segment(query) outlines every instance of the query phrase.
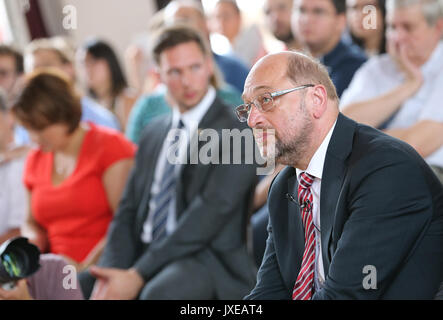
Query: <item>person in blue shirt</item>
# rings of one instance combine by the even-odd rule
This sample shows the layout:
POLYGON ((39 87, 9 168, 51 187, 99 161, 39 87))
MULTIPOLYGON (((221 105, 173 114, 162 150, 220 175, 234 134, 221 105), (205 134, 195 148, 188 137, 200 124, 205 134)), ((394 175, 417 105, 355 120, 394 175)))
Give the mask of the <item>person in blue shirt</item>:
POLYGON ((337 90, 339 97, 348 86, 352 79, 354 74, 367 59, 365 53, 358 46, 347 43, 341 38, 346 27, 346 0, 295 0, 293 14, 293 31, 312 56, 317 59, 327 67, 330 76, 337 90))

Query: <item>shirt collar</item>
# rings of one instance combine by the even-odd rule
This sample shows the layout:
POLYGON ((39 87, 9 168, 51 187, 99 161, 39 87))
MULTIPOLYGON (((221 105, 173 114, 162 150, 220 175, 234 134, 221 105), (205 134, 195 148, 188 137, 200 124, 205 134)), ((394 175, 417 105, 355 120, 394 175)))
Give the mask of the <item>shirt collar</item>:
POLYGON ((442 66, 443 50, 443 41, 440 41, 437 45, 435 49, 433 51, 429 59, 422 65, 421 69, 423 73, 427 73, 435 71, 440 72, 439 70, 441 70, 440 66, 442 66))
POLYGON ((172 123, 172 127, 177 127, 179 120, 183 120, 182 121, 185 127, 192 130, 198 127, 198 124, 207 112, 214 101, 216 96, 216 91, 213 86, 209 86, 206 94, 200 102, 195 106, 191 109, 183 113, 179 113, 178 108, 173 108, 172 123))
POLYGON ((343 52, 345 52, 344 44, 342 40, 340 40, 334 48, 329 52, 319 58, 319 61, 324 64, 327 65, 335 64, 334 63, 335 61, 333 60, 337 60, 343 52))
POLYGON ((305 171, 296 168, 297 177, 298 183, 300 180, 300 174, 304 172, 308 173, 316 178, 321 180, 322 178, 323 169, 326 156, 326 154, 331 137, 337 122, 337 119, 326 136, 319 147, 314 154, 310 161, 309 165, 305 171))

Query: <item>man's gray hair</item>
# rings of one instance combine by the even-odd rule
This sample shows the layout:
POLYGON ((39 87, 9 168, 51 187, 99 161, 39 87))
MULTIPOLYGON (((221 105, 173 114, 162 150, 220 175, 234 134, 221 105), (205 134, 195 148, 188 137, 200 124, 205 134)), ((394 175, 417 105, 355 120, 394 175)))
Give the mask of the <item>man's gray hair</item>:
POLYGON ((443 0, 387 0, 386 5, 387 12, 391 12, 396 9, 401 8, 408 7, 413 5, 420 4, 421 6, 422 12, 429 26, 434 26, 439 19, 443 19, 443 0))

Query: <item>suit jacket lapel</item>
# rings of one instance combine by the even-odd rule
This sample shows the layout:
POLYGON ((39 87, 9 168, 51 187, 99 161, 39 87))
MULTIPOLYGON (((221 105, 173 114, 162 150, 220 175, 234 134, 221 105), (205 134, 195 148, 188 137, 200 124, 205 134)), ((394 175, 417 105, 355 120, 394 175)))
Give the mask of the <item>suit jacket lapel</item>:
MULTIPOLYGON (((288 261, 290 264, 293 271, 291 274, 293 278, 287 280, 291 286, 295 283, 298 274, 301 266, 304 249, 305 245, 304 229, 300 211, 300 207, 298 203, 298 182, 294 168, 294 175, 288 179, 288 193, 293 196, 293 200, 288 200, 288 239, 290 240, 288 244, 289 248, 289 257, 293 257, 293 261, 288 261)), ((292 287, 290 288, 292 291, 292 287)))
MULTIPOLYGON (((187 161, 180 170, 180 175, 177 181, 176 213, 177 215, 177 220, 183 212, 186 205, 185 200, 185 190, 184 186, 192 186, 193 189, 198 190, 200 189, 196 179, 202 184, 204 181, 204 170, 209 170, 209 165, 200 164, 199 162, 192 164, 191 159, 191 155, 198 156, 199 151, 205 142, 197 140, 197 143, 191 141, 188 147, 187 161), (199 166, 199 175, 195 176, 190 173, 189 170, 195 169, 196 166, 199 166)), ((206 113, 201 120, 198 126, 197 132, 191 132, 191 139, 198 139, 200 130, 211 128, 215 129, 214 124, 217 119, 220 112, 220 102, 216 97, 215 99, 206 113)))
POLYGON ((335 217, 336 208, 347 167, 345 161, 352 149, 353 139, 356 123, 339 113, 336 125, 329 144, 325 160, 321 188, 320 212, 321 246, 322 250, 322 254, 325 276, 327 275, 331 261, 332 254, 335 249, 330 247, 331 236, 335 217))

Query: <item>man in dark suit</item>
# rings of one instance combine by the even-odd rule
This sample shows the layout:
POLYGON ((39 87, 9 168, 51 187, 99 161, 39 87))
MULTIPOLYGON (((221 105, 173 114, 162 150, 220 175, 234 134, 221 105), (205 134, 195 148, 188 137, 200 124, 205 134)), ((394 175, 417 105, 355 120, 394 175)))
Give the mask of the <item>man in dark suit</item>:
POLYGON ((257 285, 245 299, 433 299, 443 278, 443 186, 425 162, 409 145, 372 128, 356 123, 339 113, 337 94, 325 68, 311 58, 295 52, 283 52, 265 57, 253 67, 247 79, 243 96, 247 104, 237 107, 238 119, 248 122, 265 157, 275 157, 277 162, 287 165, 274 180, 270 188, 268 200, 270 218, 266 251, 257 276, 257 285))
MULTIPOLYGON (((176 26, 163 30, 158 37, 153 50, 161 78, 175 103, 172 115, 162 117, 147 126, 141 138, 134 168, 108 234, 106 246, 98 267, 91 267, 89 271, 97 279, 92 294, 92 299, 214 299, 239 299, 252 289, 255 276, 253 262, 246 249, 245 228, 250 196, 255 184, 256 174, 254 165, 221 164, 222 151, 221 136, 217 136, 220 144, 209 152, 210 164, 202 164, 201 141, 193 143, 197 136, 180 136, 180 140, 171 143, 168 132, 172 128, 183 128, 192 134, 204 134, 205 130, 221 133, 223 129, 241 128, 231 109, 216 98, 214 88, 209 85, 213 69, 210 53, 197 32, 187 27, 176 26), (174 152, 178 150, 178 158, 174 158, 174 152), (198 161, 194 158, 200 150, 198 161), (177 148, 172 154, 173 143, 177 148), (175 164, 178 159, 183 165, 175 164)), ((85 296, 89 296, 92 286, 90 274, 82 274, 81 281, 85 296)))

